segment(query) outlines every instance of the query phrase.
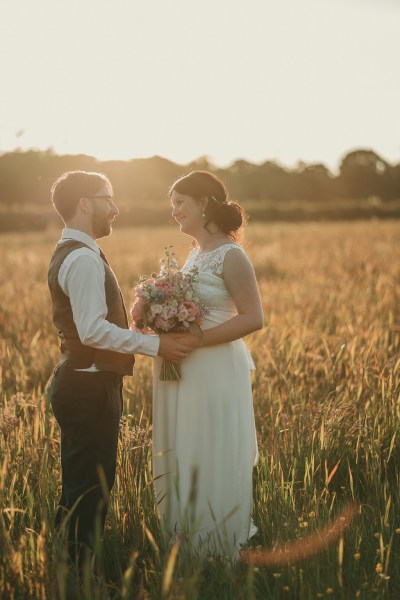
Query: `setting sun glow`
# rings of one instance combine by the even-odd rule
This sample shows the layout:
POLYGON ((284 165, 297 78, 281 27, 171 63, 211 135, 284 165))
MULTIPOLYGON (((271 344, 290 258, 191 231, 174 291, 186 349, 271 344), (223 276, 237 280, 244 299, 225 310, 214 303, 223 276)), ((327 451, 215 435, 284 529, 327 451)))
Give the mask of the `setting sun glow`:
POLYGON ((126 159, 159 155, 183 164, 204 154, 217 164, 224 165, 239 157, 252 161, 277 160, 290 167, 298 161, 321 162, 335 169, 340 157, 353 147, 371 147, 389 161, 399 161, 400 121, 396 118, 400 101, 397 61, 399 53, 398 29, 400 6, 390 0, 340 0, 333 2, 282 0, 219 1, 205 0, 200 4, 181 0, 140 2, 136 0, 72 0, 67 4, 50 0, 3 0, 0 9, 0 48, 2 75, 2 91, 0 99, 0 153, 18 148, 52 148, 59 153, 86 153, 102 159, 126 159))

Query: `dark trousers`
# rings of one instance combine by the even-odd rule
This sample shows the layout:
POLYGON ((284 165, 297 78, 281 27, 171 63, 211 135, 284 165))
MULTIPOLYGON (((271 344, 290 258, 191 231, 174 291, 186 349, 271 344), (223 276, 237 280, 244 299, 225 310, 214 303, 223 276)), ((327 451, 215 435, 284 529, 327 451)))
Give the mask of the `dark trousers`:
POLYGON ((62 366, 55 369, 51 390, 51 403, 54 414, 61 430, 61 447, 62 491, 56 515, 56 526, 65 533, 68 542, 71 558, 76 561, 77 553, 82 554, 82 548, 94 549, 96 531, 102 532, 107 511, 109 496, 115 477, 119 424, 122 411, 122 377, 115 373, 103 371, 93 373, 77 371, 62 366))

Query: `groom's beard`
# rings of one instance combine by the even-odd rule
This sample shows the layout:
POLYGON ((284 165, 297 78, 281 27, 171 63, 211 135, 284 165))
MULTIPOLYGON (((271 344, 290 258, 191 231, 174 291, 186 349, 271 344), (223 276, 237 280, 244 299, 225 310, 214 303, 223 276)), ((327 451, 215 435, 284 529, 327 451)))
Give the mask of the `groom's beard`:
POLYGON ((92 216, 92 228, 95 239, 96 239, 110 235, 112 230, 110 218, 107 216, 95 212, 92 216))

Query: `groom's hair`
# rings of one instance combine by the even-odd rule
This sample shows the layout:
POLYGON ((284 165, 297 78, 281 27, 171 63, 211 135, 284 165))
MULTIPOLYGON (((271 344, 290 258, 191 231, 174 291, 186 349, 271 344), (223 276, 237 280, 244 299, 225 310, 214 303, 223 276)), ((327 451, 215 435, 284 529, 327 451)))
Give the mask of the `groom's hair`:
POLYGON ((61 175, 53 184, 51 190, 51 198, 55 208, 65 222, 74 216, 80 198, 92 196, 105 184, 110 182, 105 174, 94 172, 89 172, 76 170, 67 172, 61 175))

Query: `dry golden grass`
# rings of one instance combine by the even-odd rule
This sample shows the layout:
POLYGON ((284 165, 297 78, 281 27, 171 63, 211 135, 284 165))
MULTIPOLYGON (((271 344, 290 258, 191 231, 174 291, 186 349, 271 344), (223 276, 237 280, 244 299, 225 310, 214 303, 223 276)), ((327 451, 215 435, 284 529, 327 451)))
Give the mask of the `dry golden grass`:
MULTIPOLYGON (((254 379, 254 400, 261 459, 255 471, 254 516, 260 531, 253 545, 269 548, 297 540, 327 524, 349 500, 361 503, 360 514, 340 542, 308 561, 272 570, 250 566, 232 567, 214 558, 205 564, 185 560, 176 547, 170 550, 163 548, 155 515, 151 481, 151 359, 139 356, 135 377, 127 379, 125 388, 126 416, 121 432, 118 472, 105 538, 108 575, 79 592, 82 598, 315 598, 319 594, 342 598, 399 598, 400 582, 397 566, 400 556, 400 453, 399 448, 400 402, 400 222, 372 222, 251 225, 246 246, 257 272, 265 310, 265 329, 247 338, 257 367, 254 379)), ((0 237, 0 373, 3 391, 0 405, 0 573, 1 598, 76 598, 77 590, 67 572, 53 531, 52 520, 59 487, 59 434, 47 402, 45 389, 58 355, 46 279, 48 261, 59 232, 51 231, 44 234, 4 235, 0 237)), ((156 270, 165 244, 173 243, 182 264, 191 242, 172 227, 152 229, 120 229, 101 243, 120 281, 128 304, 136 275, 156 270)))

